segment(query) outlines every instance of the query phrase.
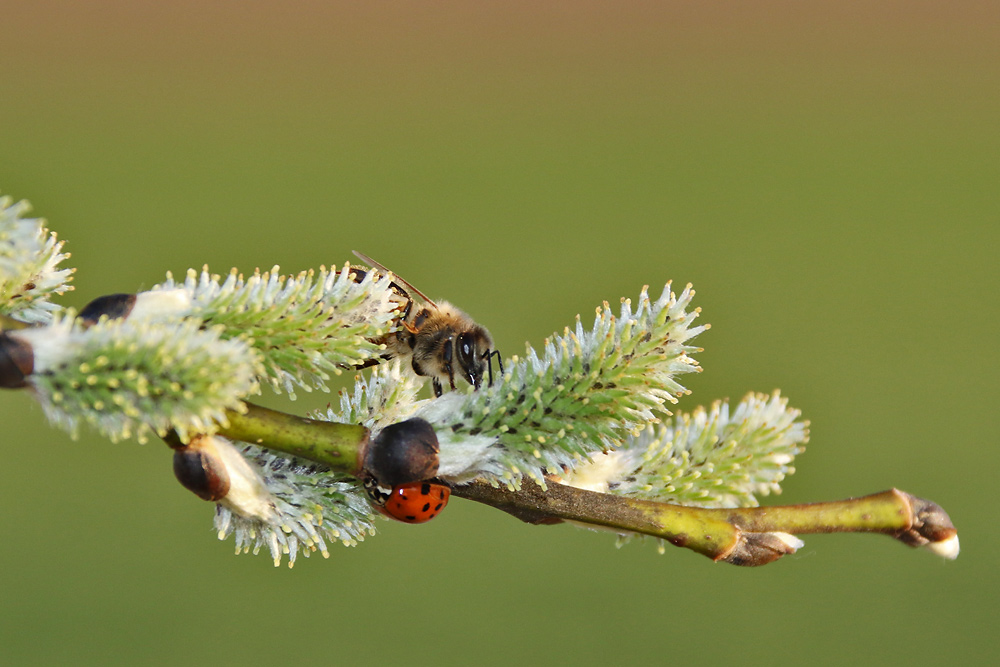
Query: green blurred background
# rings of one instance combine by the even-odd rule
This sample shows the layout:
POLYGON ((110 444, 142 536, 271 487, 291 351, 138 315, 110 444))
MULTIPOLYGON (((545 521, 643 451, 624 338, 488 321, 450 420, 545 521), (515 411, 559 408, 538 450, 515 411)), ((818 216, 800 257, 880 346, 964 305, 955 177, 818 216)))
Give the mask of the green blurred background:
MULTIPOLYGON (((0 551, 0 662, 7 664, 236 664, 240 663, 651 664, 969 664, 986 663, 998 651, 998 534, 990 503, 1000 467, 996 426, 1000 148, 1000 11, 995 3, 850 2, 680 3, 669 2, 63 3, 0 1, 0 191, 29 201, 67 243, 78 272, 66 304, 81 306, 97 295, 145 288, 192 266, 301 269, 345 262, 361 248, 434 297, 458 303, 490 328, 507 357, 601 304, 671 280, 694 283, 710 330, 699 338, 704 374, 686 379, 693 393, 680 408, 779 387, 812 422, 812 441, 777 502, 830 500, 897 487, 942 503, 960 529, 964 553, 952 564, 875 535, 808 536, 800 553, 755 571, 717 564, 686 551, 636 543, 617 551, 610 536, 566 527, 530 527, 489 508, 457 500, 440 519, 421 527, 384 523, 379 537, 277 570, 266 556, 235 556, 212 532, 212 508, 176 484, 166 447, 70 437, 49 427, 31 398, 10 391, 0 396, 2 547, 0 551)), ((304 412, 332 399, 309 395, 286 408, 304 412)))

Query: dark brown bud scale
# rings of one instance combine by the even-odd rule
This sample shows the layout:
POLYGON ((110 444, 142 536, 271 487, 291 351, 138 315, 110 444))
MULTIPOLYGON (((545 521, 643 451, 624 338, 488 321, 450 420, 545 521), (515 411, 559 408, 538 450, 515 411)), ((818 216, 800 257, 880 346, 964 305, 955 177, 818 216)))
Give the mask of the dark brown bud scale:
POLYGON ((796 549, 776 534, 763 532, 744 532, 739 535, 737 545, 727 553, 715 559, 735 565, 752 567, 764 565, 774 561, 787 554, 795 553, 796 549))
POLYGON ((196 438, 189 446, 175 448, 173 464, 174 473, 179 482, 186 488, 202 499, 213 502, 222 499, 228 494, 230 487, 230 482, 228 474, 223 464, 213 452, 199 446, 199 442, 196 438))
POLYGON ((893 535, 897 539, 910 546, 917 547, 947 540, 956 536, 957 531, 947 513, 938 505, 931 501, 894 489, 893 492, 903 497, 909 503, 913 517, 912 526, 893 535))
POLYGON ((385 427, 368 446, 365 461, 365 470, 381 484, 389 487, 434 478, 437 474, 439 462, 439 444, 434 430, 430 423, 420 418, 413 418, 385 427))
POLYGON ((136 294, 130 294, 118 293, 95 298, 81 310, 78 317, 88 324, 95 324, 103 314, 110 319, 127 318, 136 303, 136 294))
POLYGON ((31 375, 34 369, 34 357, 32 348, 27 342, 10 336, 5 332, 0 332, 0 388, 21 388, 27 386, 27 377, 31 375))

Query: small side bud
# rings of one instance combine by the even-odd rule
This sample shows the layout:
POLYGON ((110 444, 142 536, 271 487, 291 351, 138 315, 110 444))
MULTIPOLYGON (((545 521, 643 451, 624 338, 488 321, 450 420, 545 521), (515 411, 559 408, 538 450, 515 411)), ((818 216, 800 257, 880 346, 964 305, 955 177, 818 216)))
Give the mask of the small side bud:
POLYGON ((439 460, 439 444, 435 431, 428 421, 418 418, 412 418, 386 427, 379 432, 368 448, 365 459, 365 470, 381 484, 390 487, 403 484, 431 479, 437 475, 439 460))
POLYGON ((0 332, 0 388, 22 388, 28 384, 26 378, 34 371, 34 355, 31 345, 24 341, 9 336, 4 332, 0 332))
POLYGON ((119 293, 97 297, 86 305, 80 312, 78 317, 89 325, 95 324, 103 314, 110 319, 123 319, 128 317, 136 302, 136 295, 119 293))
POLYGON ((175 476, 183 486, 204 500, 213 502, 221 500, 230 492, 230 479, 222 460, 203 446, 204 438, 196 438, 188 445, 175 448, 173 467, 175 476))
POLYGON ((762 533, 747 532, 740 534, 738 542, 734 548, 719 560, 735 565, 744 566, 758 566, 767 564, 785 555, 794 553, 805 544, 801 540, 790 534, 779 532, 766 532, 762 533))

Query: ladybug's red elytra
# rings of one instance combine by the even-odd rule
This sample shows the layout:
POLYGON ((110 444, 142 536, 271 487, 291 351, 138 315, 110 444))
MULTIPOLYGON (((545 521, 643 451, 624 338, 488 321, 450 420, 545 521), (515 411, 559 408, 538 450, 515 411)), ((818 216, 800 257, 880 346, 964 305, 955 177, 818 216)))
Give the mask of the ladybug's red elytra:
POLYGON ((450 488, 442 484, 430 482, 413 482, 394 486, 381 508, 386 515, 399 521, 407 523, 423 523, 432 519, 447 505, 450 495, 450 488))

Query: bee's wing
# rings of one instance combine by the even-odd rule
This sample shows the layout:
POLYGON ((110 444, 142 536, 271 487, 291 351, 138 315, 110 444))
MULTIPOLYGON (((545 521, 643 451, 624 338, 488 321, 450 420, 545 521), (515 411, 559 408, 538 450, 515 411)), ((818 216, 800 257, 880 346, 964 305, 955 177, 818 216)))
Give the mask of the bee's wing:
POLYGON ((362 253, 355 250, 353 254, 366 263, 385 274, 392 273, 396 282, 400 283, 408 290, 422 299, 437 310, 438 307, 436 303, 412 285, 382 264, 362 253))

